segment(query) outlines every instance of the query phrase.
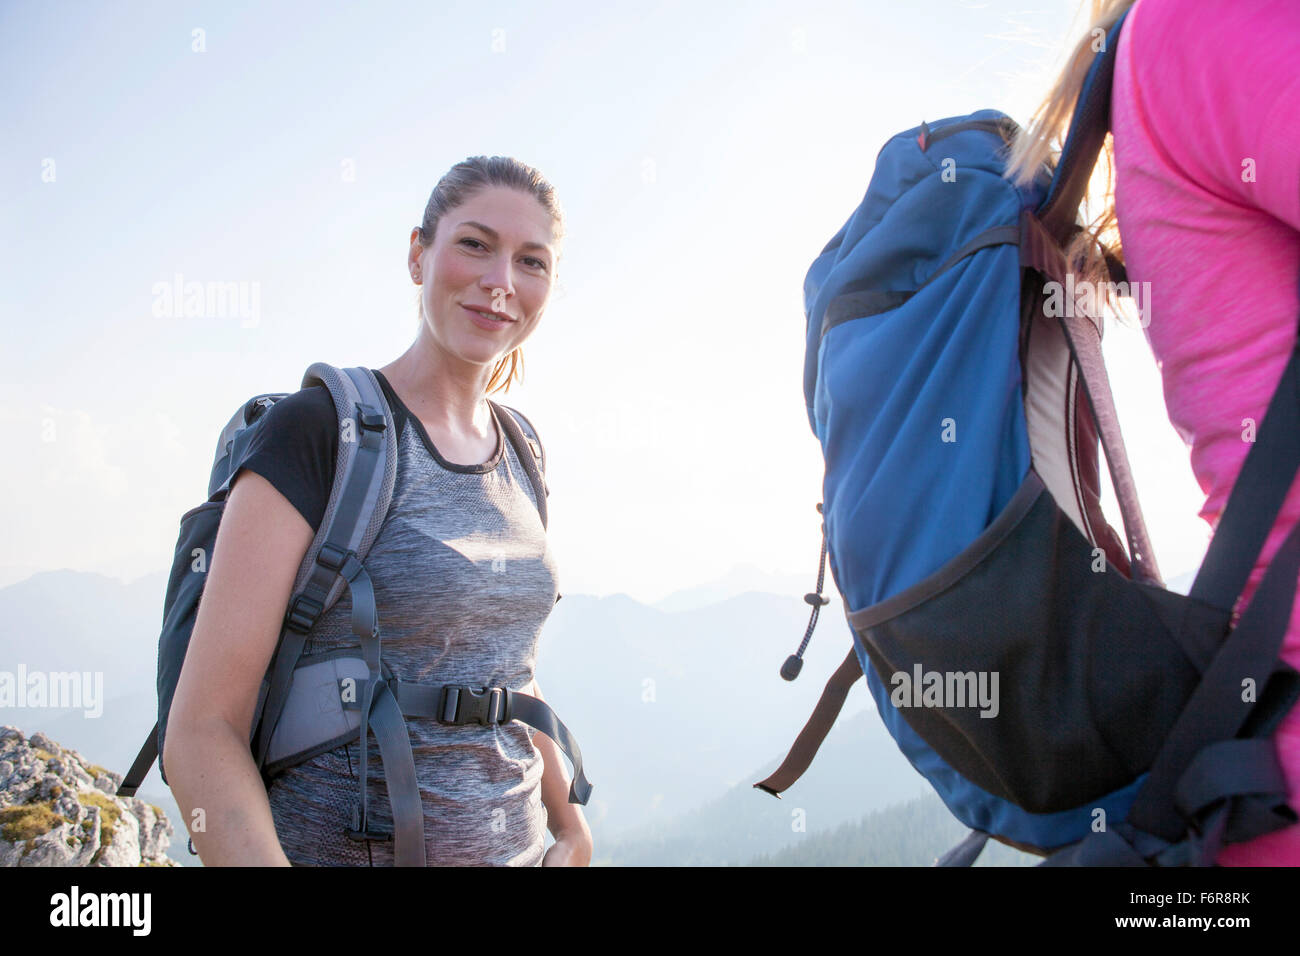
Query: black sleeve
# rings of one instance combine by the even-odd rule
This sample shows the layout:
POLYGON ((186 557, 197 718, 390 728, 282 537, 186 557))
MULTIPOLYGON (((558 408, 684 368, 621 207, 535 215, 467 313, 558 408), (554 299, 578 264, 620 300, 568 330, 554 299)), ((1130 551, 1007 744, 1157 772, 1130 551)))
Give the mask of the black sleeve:
POLYGON ((261 475, 295 506, 314 531, 318 530, 325 514, 334 477, 338 447, 338 419, 331 396, 325 386, 315 385, 300 390, 276 402, 264 415, 249 445, 246 456, 231 483, 231 488, 245 467, 261 475))

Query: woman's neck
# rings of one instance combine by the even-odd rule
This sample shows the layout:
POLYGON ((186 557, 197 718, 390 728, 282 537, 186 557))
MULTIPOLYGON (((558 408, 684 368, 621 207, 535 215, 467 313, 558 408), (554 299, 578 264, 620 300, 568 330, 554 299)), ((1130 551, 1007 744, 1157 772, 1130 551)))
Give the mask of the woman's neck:
POLYGON ((447 434, 465 437, 485 437, 494 431, 490 410, 485 399, 486 384, 491 370, 462 364, 460 368, 421 348, 421 341, 417 340, 402 356, 380 369, 407 408, 428 427, 447 434))

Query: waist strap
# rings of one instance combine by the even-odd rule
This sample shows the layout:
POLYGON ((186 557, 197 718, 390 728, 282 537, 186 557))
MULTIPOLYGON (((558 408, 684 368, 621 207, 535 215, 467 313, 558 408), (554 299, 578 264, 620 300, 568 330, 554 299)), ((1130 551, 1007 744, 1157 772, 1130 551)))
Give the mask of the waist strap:
MULTIPOLYGON (((393 678, 386 682, 403 716, 431 718, 448 725, 480 724, 486 726, 516 720, 543 732, 552 739, 574 767, 568 802, 586 805, 592 788, 584 774, 581 753, 577 741, 545 701, 509 688, 462 685, 436 685, 402 681, 393 678)), ((360 710, 360 702, 344 702, 345 710, 360 710)))

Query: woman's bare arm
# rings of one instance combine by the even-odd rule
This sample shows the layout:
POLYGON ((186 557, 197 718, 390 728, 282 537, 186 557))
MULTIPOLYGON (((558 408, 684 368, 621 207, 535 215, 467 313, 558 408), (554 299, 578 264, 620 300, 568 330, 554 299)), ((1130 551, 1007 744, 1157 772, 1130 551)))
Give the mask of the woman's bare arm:
POLYGON ((205 587, 170 711, 163 756, 171 787, 204 865, 290 865, 277 839, 266 790, 249 748, 253 715, 261 685, 275 650, 298 568, 315 534, 298 510, 261 475, 245 470, 231 488, 210 559, 205 587))
MULTIPOLYGON (((568 798, 570 783, 560 749, 548 735, 538 729, 534 737, 534 743, 543 758, 544 766, 541 788, 541 798, 547 810, 548 826, 556 841, 542 865, 588 866, 590 862, 593 847, 591 832, 579 805, 569 803, 568 798)), ((540 700, 545 700, 535 679, 529 692, 540 700)))

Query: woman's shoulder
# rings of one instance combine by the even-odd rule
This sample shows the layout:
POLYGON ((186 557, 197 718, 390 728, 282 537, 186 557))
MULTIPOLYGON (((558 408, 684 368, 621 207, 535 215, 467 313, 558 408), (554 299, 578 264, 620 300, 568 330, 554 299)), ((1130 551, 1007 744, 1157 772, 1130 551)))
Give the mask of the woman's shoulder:
POLYGON ((524 434, 526 440, 531 444, 535 444, 534 454, 539 460, 541 470, 544 474, 546 465, 545 449, 537 429, 529 418, 516 408, 500 403, 495 403, 498 411, 498 415, 510 417, 524 434))
POLYGON ((268 411, 268 416, 274 414, 278 422, 290 422, 294 424, 316 426, 326 424, 333 428, 337 421, 337 417, 333 400, 327 388, 320 383, 299 389, 274 403, 268 411))
POLYGON ((1116 155, 1122 165, 1141 157, 1166 166, 1220 199, 1239 206, 1256 207, 1300 229, 1300 193, 1293 188, 1300 160, 1295 148, 1300 132, 1300 76, 1293 67, 1300 58, 1300 5, 1288 0, 1138 0, 1130 13, 1120 40, 1112 118, 1116 125, 1116 155))
POLYGON ((260 432, 261 443, 270 449, 292 454, 310 451, 317 453, 331 451, 329 461, 333 462, 337 450, 339 426, 337 414, 332 396, 324 385, 312 385, 290 394, 278 401, 267 410, 260 432))
POLYGON ((316 385, 303 388, 275 402, 265 413, 250 441, 240 467, 256 472, 266 479, 290 501, 314 530, 318 528, 324 516, 333 481, 339 440, 337 415, 332 397, 324 385, 316 385))
POLYGON ((500 402, 495 402, 500 414, 509 415, 527 436, 540 444, 541 440, 537 430, 531 419, 518 409, 500 402))

